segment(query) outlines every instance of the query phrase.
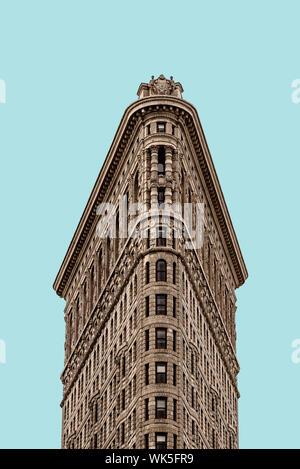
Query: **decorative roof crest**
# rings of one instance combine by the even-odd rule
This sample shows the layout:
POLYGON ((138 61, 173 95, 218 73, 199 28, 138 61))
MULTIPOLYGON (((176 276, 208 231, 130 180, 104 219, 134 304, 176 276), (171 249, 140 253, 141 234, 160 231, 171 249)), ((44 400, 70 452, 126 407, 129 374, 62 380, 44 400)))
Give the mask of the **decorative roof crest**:
POLYGON ((148 83, 141 83, 137 93, 140 99, 151 96, 162 96, 166 95, 170 96, 174 96, 178 98, 182 98, 182 94, 183 90, 182 85, 178 82, 174 82, 172 75, 169 80, 165 78, 162 73, 156 80, 153 75, 148 83))

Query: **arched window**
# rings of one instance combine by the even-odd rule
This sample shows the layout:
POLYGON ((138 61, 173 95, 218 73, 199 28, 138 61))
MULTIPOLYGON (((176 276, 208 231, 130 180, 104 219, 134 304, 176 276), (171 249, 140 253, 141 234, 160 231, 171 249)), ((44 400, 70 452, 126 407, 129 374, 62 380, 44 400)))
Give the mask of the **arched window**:
POLYGON ((161 259, 157 261, 156 266, 156 281, 166 281, 167 279, 167 265, 165 260, 164 260, 161 259))
POLYGON ((146 264, 145 275, 146 277, 145 282, 147 285, 150 281, 150 263, 148 262, 146 264))

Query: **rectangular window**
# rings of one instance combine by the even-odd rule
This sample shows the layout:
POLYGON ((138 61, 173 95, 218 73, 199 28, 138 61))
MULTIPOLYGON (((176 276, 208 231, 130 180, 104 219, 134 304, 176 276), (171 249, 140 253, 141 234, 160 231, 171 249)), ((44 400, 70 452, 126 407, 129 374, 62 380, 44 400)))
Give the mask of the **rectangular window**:
POLYGON ((148 317, 150 312, 150 300, 148 295, 145 299, 145 316, 148 317))
POLYGON ((176 449, 177 447, 177 435, 175 434, 173 434, 173 448, 176 449))
POLYGON ((174 363, 173 365, 173 385, 176 386, 177 382, 177 367, 174 363))
POLYGON ((145 441, 144 445, 145 449, 149 449, 149 434, 145 434, 144 437, 144 443, 145 441))
POLYGON ((161 315, 166 315, 167 313, 167 295, 165 294, 156 294, 156 314, 161 315))
POLYGON ((173 399, 173 420, 176 421, 177 419, 177 400, 175 399, 173 399))
POLYGON ((122 392, 122 410, 125 410, 126 398, 125 389, 123 389, 122 392))
POLYGON ((145 385, 148 385, 149 383, 149 364, 145 364, 145 385))
POLYGON ((176 315, 176 297, 173 296, 173 316, 175 319, 176 315))
POLYGON ((165 362, 156 362, 156 383, 167 383, 167 363, 165 362))
POLYGON ((167 329, 165 328, 156 328, 156 348, 161 349, 166 349, 167 347, 167 329))
POLYGON ((165 130, 165 123, 161 122, 158 122, 157 125, 157 132, 163 132, 164 134, 165 130))
POLYGON ((147 397, 145 400, 145 420, 147 421, 149 418, 149 400, 147 397))
POLYGON ((167 433, 156 433, 155 436, 155 444, 156 449, 167 449, 167 433))
POLYGON ((150 234, 150 229, 147 229, 147 249, 151 248, 150 247, 150 236, 151 232, 150 234))
POLYGON ((173 266, 173 284, 176 284, 176 264, 174 261, 173 266))
POLYGON ((145 280, 147 285, 150 281, 150 264, 148 261, 146 264, 146 273, 145 273, 146 278, 145 280))
POLYGON ((164 204, 165 202, 165 188, 163 188, 159 187, 158 190, 158 203, 160 204, 164 204))
POLYGON ((145 351, 148 351, 149 349, 149 329, 145 330, 145 351))
POLYGON ((166 227, 164 226, 160 226, 158 227, 157 228, 156 240, 156 244, 158 247, 162 246, 166 246, 166 227))
POLYGON ((165 397, 157 397, 155 398, 156 402, 156 413, 155 411, 156 418, 167 418, 167 398, 165 397))
POLYGON ((177 335, 175 330, 173 330, 173 351, 176 351, 176 345, 177 335))
POLYGON ((125 356, 123 356, 122 361, 122 376, 125 377, 126 371, 126 360, 125 356))
POLYGON ((147 125, 147 135, 150 135, 151 132, 150 125, 151 124, 147 125))
POLYGON ((175 231, 176 230, 172 229, 172 248, 174 249, 176 248, 176 244, 174 243, 176 243, 175 238, 175 231))
POLYGON ((121 426, 121 444, 124 444, 125 442, 125 423, 123 422, 121 426))

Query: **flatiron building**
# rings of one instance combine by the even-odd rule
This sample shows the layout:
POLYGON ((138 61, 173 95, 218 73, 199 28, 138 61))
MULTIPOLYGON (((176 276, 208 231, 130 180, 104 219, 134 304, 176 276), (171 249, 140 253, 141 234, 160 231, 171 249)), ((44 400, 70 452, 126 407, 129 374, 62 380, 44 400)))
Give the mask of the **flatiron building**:
POLYGON ((183 89, 180 83, 161 75, 138 87, 138 99, 126 109, 54 283, 55 292, 65 300, 65 360, 61 378, 63 384, 62 415, 62 448, 134 448, 181 449, 238 448, 238 397, 237 376, 240 368, 236 357, 235 291, 247 279, 247 271, 196 109, 182 98, 183 89))

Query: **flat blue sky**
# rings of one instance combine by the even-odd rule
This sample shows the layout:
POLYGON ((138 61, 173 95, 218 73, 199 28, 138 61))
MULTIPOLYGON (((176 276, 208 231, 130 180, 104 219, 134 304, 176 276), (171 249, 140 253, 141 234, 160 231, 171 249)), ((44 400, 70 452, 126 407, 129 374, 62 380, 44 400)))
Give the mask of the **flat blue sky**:
POLYGON ((300 3, 296 1, 156 1, 68 1, 0 0, 0 78, 7 83, 7 104, 0 104, 1 212, 1 294, 0 339, 5 340, 7 349, 7 364, 0 364, 0 448, 58 448, 60 444, 61 417, 59 404, 62 392, 59 377, 63 365, 64 303, 51 288, 54 279, 126 106, 136 99, 136 91, 141 82, 163 73, 181 82, 185 90, 184 97, 197 108, 249 272, 249 279, 237 292, 238 357, 240 362, 240 448, 299 448, 299 400, 300 366, 291 362, 292 341, 300 336, 299 295, 299 195, 300 105, 291 101, 291 81, 300 77, 299 36, 300 3))

